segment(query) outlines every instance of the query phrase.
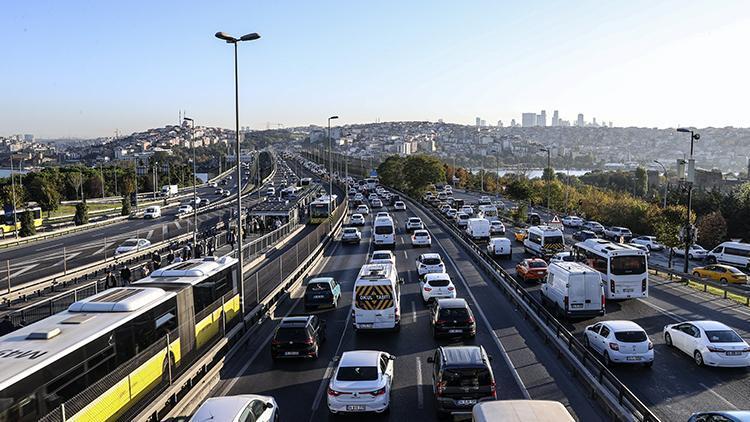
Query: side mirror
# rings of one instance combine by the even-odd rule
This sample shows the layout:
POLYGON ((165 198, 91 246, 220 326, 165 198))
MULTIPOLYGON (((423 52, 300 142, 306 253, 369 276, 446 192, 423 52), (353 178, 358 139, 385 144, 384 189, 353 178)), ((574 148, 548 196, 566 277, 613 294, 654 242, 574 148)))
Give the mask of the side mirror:
POLYGON ((394 355, 390 355, 387 357, 391 360, 394 360, 395 362, 396 357, 394 355))
POLYGON ((266 410, 267 409, 270 409, 274 407, 273 403, 269 402, 268 401, 265 405, 266 410))
POLYGON ((494 358, 492 355, 488 354, 487 356, 489 361, 492 362, 494 358))
POLYGON ((404 284, 404 280, 403 278, 399 278, 398 280, 399 284, 404 284))
POLYGON ((434 358, 431 356, 427 358, 427 362, 430 363, 434 363, 434 358))

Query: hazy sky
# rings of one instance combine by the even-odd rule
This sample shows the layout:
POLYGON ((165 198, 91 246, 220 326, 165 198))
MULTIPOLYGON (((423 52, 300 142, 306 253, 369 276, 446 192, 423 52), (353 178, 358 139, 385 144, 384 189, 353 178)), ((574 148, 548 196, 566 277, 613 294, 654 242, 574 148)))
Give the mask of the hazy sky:
POLYGON ((469 124, 479 115, 493 125, 501 118, 506 124, 526 111, 547 110, 548 123, 555 108, 563 118, 574 120, 578 112, 623 126, 749 126, 747 105, 750 98, 748 41, 750 37, 750 1, 527 1, 523 2, 382 0, 375 2, 350 0, 282 1, 17 1, 4 4, 0 21, 2 63, 0 70, 0 135, 32 133, 39 137, 75 136, 79 137, 110 136, 118 129, 125 134, 178 121, 178 110, 183 109, 201 125, 234 127, 232 48, 212 36, 217 30, 237 35, 260 32, 262 39, 240 45, 240 84, 241 126, 324 124, 327 115, 340 114, 340 123, 371 122, 375 120, 438 120, 469 124))

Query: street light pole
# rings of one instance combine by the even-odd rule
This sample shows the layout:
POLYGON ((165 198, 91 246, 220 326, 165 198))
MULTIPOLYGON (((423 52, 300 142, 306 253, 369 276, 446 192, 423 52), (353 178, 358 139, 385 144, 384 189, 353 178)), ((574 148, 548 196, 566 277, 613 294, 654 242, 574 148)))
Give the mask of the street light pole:
POLYGON ((329 190, 328 213, 330 217, 332 211, 331 207, 332 193, 333 168, 332 153, 331 123, 331 120, 340 118, 337 115, 336 116, 332 116, 327 119, 328 133, 328 139, 329 149, 328 153, 329 165, 329 190))
POLYGON ((666 168, 663 163, 657 160, 654 160, 654 163, 658 164, 663 168, 665 180, 664 185, 663 204, 663 208, 666 208, 667 202, 667 197, 668 193, 667 188, 668 190, 667 173, 666 168))
POLYGON ((13 170, 13 158, 11 152, 10 157, 10 163, 11 167, 10 171, 11 181, 13 208, 13 217, 14 229, 15 239, 17 240, 19 235, 19 231, 17 225, 17 210, 16 205, 17 201, 16 197, 16 193, 13 170))
MULTIPOLYGON (((551 174, 547 178, 547 208, 549 211, 550 207, 551 187, 551 183, 552 179, 551 174)), ((551 173, 551 151, 549 147, 544 147, 539 150, 547 153, 547 168, 551 173)), ((543 175, 544 177, 544 170, 543 175)))
POLYGON ((222 32, 217 32, 214 36, 234 46, 234 63, 235 85, 235 125, 236 133, 235 148, 236 159, 237 195, 237 234, 236 239, 238 247, 237 257, 238 263, 236 273, 236 281, 239 285, 241 301, 242 313, 244 314, 245 310, 243 269, 241 221, 242 215, 241 174, 240 155, 240 137, 239 114, 238 74, 238 62, 237 58, 238 52, 237 47, 239 42, 256 40, 261 37, 256 33, 246 34, 239 38, 235 38, 222 32))
POLYGON ((686 180, 686 184, 688 196, 687 201, 688 202, 687 207, 684 238, 685 242, 685 250, 683 272, 687 273, 689 269, 689 250, 692 243, 692 238, 690 218, 692 203, 692 187, 694 180, 694 160, 693 156, 694 152, 694 141, 699 140, 700 138, 700 134, 686 128, 678 128, 676 131, 684 133, 690 133, 690 154, 688 162, 688 172, 686 180))
POLYGON ((190 122, 191 126, 191 134, 190 134, 192 154, 192 162, 193 172, 192 176, 193 198, 193 248, 197 243, 197 226, 198 228, 197 213, 198 205, 197 200, 196 175, 196 156, 194 138, 194 119, 185 116, 182 120, 190 122))

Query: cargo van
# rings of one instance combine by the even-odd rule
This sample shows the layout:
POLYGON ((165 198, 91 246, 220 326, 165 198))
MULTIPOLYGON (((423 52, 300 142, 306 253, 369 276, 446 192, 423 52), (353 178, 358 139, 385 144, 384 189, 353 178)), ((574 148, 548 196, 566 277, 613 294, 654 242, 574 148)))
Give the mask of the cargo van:
POLYGON ((553 255, 564 250, 565 245, 563 233, 558 227, 546 226, 532 226, 528 228, 528 235, 524 240, 524 250, 533 255, 545 258, 553 255))
POLYGON ((707 261, 712 264, 719 263, 729 264, 744 269, 750 269, 750 244, 738 242, 724 242, 712 249, 707 255, 707 261))
POLYGON ((487 219, 483 218, 470 218, 467 222, 466 232, 473 240, 478 241, 482 241, 489 240, 490 236, 490 223, 487 219))
POLYGON ((375 218, 373 230, 373 240, 375 248, 384 248, 395 249, 395 226, 393 220, 390 216, 383 216, 375 218))
POLYGON ((386 329, 398 330, 400 326, 400 285, 402 281, 398 278, 396 267, 388 263, 379 263, 377 264, 366 264, 362 267, 354 284, 352 305, 353 325, 355 330, 386 329))
POLYGON ((600 272, 588 266, 578 262, 555 262, 548 265, 547 275, 541 286, 542 301, 544 305, 553 304, 555 313, 568 317, 579 317, 602 316, 605 312, 605 295, 604 286, 600 272))
POLYGON ((493 422, 497 421, 512 422, 574 422, 574 419, 565 407, 560 402, 543 400, 501 400, 482 402, 474 405, 472 409, 472 422, 493 422))
POLYGON ((480 205, 479 207, 478 216, 486 219, 490 221, 497 220, 499 219, 498 212, 497 208, 493 205, 480 205))

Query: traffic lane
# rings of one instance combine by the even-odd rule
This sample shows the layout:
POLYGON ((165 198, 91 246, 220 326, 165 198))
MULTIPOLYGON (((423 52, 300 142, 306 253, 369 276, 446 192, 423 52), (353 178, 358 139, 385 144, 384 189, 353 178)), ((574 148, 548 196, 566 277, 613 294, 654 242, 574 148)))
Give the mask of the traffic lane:
MULTIPOLYGON (((310 419, 312 408, 320 406, 321 400, 325 407, 324 389, 327 384, 327 378, 335 367, 334 358, 339 344, 347 329, 352 297, 353 285, 360 268, 367 258, 369 243, 369 227, 364 227, 365 239, 358 245, 345 245, 338 243, 330 250, 322 267, 307 277, 331 276, 341 283, 342 293, 338 307, 334 310, 324 310, 315 312, 327 322, 327 341, 322 345, 318 360, 294 360, 273 362, 270 356, 270 336, 280 320, 276 319, 273 324, 264 324, 264 334, 252 336, 263 341, 247 349, 248 354, 236 354, 233 360, 250 365, 238 375, 228 378, 228 374, 222 374, 222 380, 235 379, 234 384, 225 393, 219 385, 215 391, 223 395, 246 394, 250 393, 270 395, 274 397, 279 405, 284 420, 303 421, 310 419), (256 350, 260 352, 254 360, 249 360, 249 353, 256 350)), ((293 299, 297 300, 292 308, 290 313, 305 313, 301 298, 305 288, 301 287, 294 292, 293 299)))
MULTIPOLYGON (((450 234, 443 232, 430 216, 418 212, 415 214, 425 222, 433 237, 433 242, 438 240, 446 251, 438 250, 442 257, 448 256, 452 259, 444 261, 457 264, 458 268, 451 276, 461 295, 470 301, 479 325, 482 321, 475 304, 478 304, 491 327, 493 334, 506 350, 509 358, 532 399, 554 400, 562 403, 581 420, 603 420, 607 418, 597 404, 591 402, 584 388, 575 379, 550 346, 545 344, 542 338, 516 311, 495 286, 488 282, 462 248, 457 245, 450 234), (472 291, 473 297, 466 295, 463 284, 458 276, 459 271, 472 291)), ((497 346, 493 344, 491 350, 498 350, 497 346)))

